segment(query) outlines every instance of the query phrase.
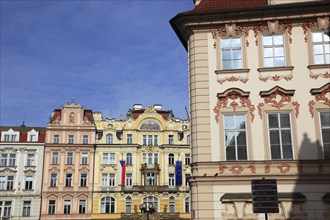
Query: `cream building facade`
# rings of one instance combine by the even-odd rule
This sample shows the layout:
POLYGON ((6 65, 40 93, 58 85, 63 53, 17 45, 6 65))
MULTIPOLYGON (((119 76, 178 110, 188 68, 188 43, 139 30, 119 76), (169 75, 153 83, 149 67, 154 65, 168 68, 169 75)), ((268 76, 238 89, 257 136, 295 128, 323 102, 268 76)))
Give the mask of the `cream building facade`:
POLYGON ((95 139, 96 127, 94 123, 92 111, 86 109, 79 104, 73 102, 64 104, 60 109, 55 109, 51 116, 49 124, 46 127, 46 133, 42 190, 42 196, 41 219, 91 219, 93 190, 94 147, 95 139))
POLYGON ((23 219, 30 220, 34 220, 39 218, 41 202, 41 195, 42 169, 44 149, 45 132, 45 128, 35 127, 27 127, 23 125, 20 127, 9 127, 1 126, 0 129, 1 136, 0 149, 0 219, 3 220, 7 219, 14 220, 23 219))
POLYGON ((183 120, 175 118, 172 112, 163 110, 161 105, 156 105, 146 108, 141 105, 134 105, 133 109, 129 110, 125 119, 104 119, 102 113, 94 112, 94 118, 97 128, 97 136, 95 156, 93 211, 93 219, 147 219, 147 215, 141 213, 140 204, 152 204, 155 209, 155 213, 148 216, 151 219, 190 219, 190 192, 186 180, 190 175, 190 127, 189 120, 183 120), (125 173, 122 172, 120 160, 125 167, 125 173))
POLYGON ((268 219, 312 219, 325 220, 330 218, 330 159, 330 96, 329 25, 329 1, 272 1, 256 0, 251 1, 225 0, 196 0, 194 9, 177 15, 170 22, 182 43, 188 52, 189 70, 189 90, 191 121, 192 177, 189 182, 191 186, 192 219, 264 219, 266 215, 254 213, 251 190, 251 179, 276 179, 279 199, 279 213, 268 214, 268 219))

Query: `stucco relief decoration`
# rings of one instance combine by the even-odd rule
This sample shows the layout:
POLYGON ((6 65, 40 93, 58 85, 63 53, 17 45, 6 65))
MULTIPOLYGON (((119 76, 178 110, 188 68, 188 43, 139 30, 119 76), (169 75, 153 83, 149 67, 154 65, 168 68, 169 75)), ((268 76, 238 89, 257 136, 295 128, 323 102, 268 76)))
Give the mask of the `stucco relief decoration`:
MULTIPOLYGON (((220 28, 212 32, 212 36, 214 40, 214 42, 213 47, 216 48, 217 42, 217 37, 220 36, 239 36, 244 34, 247 38, 248 34, 248 30, 247 30, 240 26, 236 26, 236 24, 229 22, 231 23, 226 24, 225 27, 220 28)), ((246 37, 246 42, 247 48, 249 45, 249 43, 246 37)))
POLYGON ((281 173, 286 173, 290 171, 291 166, 287 163, 283 163, 277 167, 279 168, 279 169, 281 173))
POLYGON ((60 118, 58 115, 56 118, 52 123, 54 125, 60 124, 60 118))
POLYGON ((324 86, 318 89, 312 89, 311 92, 315 97, 315 101, 313 100, 309 101, 308 105, 309 107, 309 111, 311 115, 312 119, 314 116, 315 108, 315 104, 318 103, 328 106, 330 109, 330 83, 329 83, 324 86))
POLYGON ((267 105, 271 106, 279 110, 280 109, 286 105, 290 104, 294 107, 294 111, 296 118, 298 117, 299 113, 299 109, 300 105, 297 101, 291 102, 291 96, 293 96, 294 92, 293 90, 289 90, 287 91, 277 86, 267 92, 261 92, 262 94, 260 95, 264 96, 264 101, 263 103, 259 103, 257 107, 258 109, 258 113, 260 117, 261 120, 262 118, 262 114, 264 106, 267 105))
POLYGON ((271 34, 275 34, 279 32, 286 31, 289 35, 289 42, 292 43, 292 37, 291 39, 292 31, 292 24, 287 23, 283 24, 280 24, 278 20, 271 20, 273 21, 268 21, 266 25, 262 25, 253 27, 254 35, 256 39, 255 42, 258 47, 258 34, 261 33, 266 32, 271 34))
POLYGON ((315 30, 327 30, 330 25, 329 18, 330 17, 323 16, 322 17, 318 17, 316 20, 307 22, 302 24, 302 26, 304 33, 305 36, 304 39, 306 43, 308 40, 308 30, 314 29, 315 30))
POLYGON ((238 107, 245 107, 249 109, 249 111, 251 118, 252 123, 253 121, 255 116, 254 115, 255 106, 251 103, 251 100, 247 97, 249 96, 243 93, 245 92, 235 89, 230 89, 219 95, 218 93, 218 100, 217 104, 213 110, 216 115, 215 116, 216 122, 219 123, 219 116, 222 108, 232 108, 234 112, 235 111, 236 111, 238 107))
POLYGON ((248 80, 249 79, 245 78, 232 76, 227 78, 226 78, 222 80, 218 80, 219 83, 222 84, 227 81, 230 82, 240 81, 241 82, 245 84, 248 80))
POLYGON ((280 76, 276 74, 273 76, 264 76, 266 77, 259 76, 259 80, 263 81, 264 82, 269 81, 267 80, 280 81, 282 79, 286 79, 284 80, 288 81, 292 80, 293 76, 292 72, 291 74, 287 75, 282 75, 280 76))
POLYGON ((230 169, 233 174, 238 174, 242 173, 244 169, 241 165, 237 164, 233 164, 235 165, 232 165, 231 169, 230 169))
POLYGON ((256 168, 254 164, 252 164, 247 167, 250 168, 251 172, 252 173, 256 173, 256 168))
POLYGON ((223 165, 222 164, 219 168, 219 170, 220 174, 224 173, 225 169, 227 169, 227 166, 223 165))
POLYGON ((271 164, 269 163, 268 162, 265 166, 265 173, 269 173, 270 172, 270 168, 271 164))
POLYGON ((297 171, 298 173, 302 173, 303 172, 302 165, 303 164, 298 163, 297 166, 297 171))

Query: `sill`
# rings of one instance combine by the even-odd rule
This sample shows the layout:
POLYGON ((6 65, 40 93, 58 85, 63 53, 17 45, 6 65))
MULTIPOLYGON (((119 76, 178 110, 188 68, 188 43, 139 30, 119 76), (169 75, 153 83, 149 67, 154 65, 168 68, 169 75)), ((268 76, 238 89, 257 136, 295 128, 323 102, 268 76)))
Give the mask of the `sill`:
POLYGON ((230 82, 234 82, 239 81, 245 84, 248 80, 248 76, 250 69, 227 69, 225 70, 216 70, 215 72, 217 75, 217 81, 221 84, 222 84, 227 81, 230 82))
POLYGON ((24 189, 21 191, 26 191, 26 192, 30 191, 34 191, 34 189, 24 189))
POLYGON ((24 166, 25 169, 31 168, 34 169, 37 167, 34 165, 30 165, 28 166, 24 166))
POLYGON ((320 78, 318 77, 325 78, 330 78, 330 64, 323 64, 321 65, 311 65, 307 66, 310 72, 310 78, 315 79, 320 78))
POLYGON ((259 73, 259 80, 265 82, 269 80, 275 81, 279 81, 283 79, 287 80, 285 81, 289 81, 293 78, 293 74, 292 72, 294 68, 293 66, 286 66, 284 67, 272 67, 258 68, 257 70, 259 73))

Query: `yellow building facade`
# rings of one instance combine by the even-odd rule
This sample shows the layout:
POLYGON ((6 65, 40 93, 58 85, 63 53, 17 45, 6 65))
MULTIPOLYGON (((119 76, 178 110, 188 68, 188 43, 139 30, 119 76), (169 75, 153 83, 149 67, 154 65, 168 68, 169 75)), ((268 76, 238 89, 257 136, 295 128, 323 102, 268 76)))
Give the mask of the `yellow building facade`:
POLYGON ((97 130, 95 150, 94 181, 92 217, 94 219, 190 219, 190 191, 187 180, 190 176, 190 127, 189 120, 183 120, 175 118, 172 112, 163 110, 161 105, 156 105, 144 108, 140 105, 135 105, 127 113, 126 119, 103 119, 102 113, 97 112, 93 114, 97 130), (155 213, 141 213, 140 208, 143 204, 147 207, 152 207, 155 213))

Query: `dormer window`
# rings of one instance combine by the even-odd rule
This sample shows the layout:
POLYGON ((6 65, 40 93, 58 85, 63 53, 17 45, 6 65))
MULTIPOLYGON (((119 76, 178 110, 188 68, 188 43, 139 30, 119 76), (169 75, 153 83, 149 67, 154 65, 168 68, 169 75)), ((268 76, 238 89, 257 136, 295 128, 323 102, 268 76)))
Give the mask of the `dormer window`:
POLYGON ((39 134, 36 130, 32 129, 32 130, 28 132, 28 141, 31 142, 37 142, 38 140, 38 134, 39 134))
POLYGON ((2 132, 1 139, 2 141, 7 142, 15 142, 19 141, 19 133, 18 131, 14 131, 14 130, 10 128, 8 131, 6 131, 2 132))

